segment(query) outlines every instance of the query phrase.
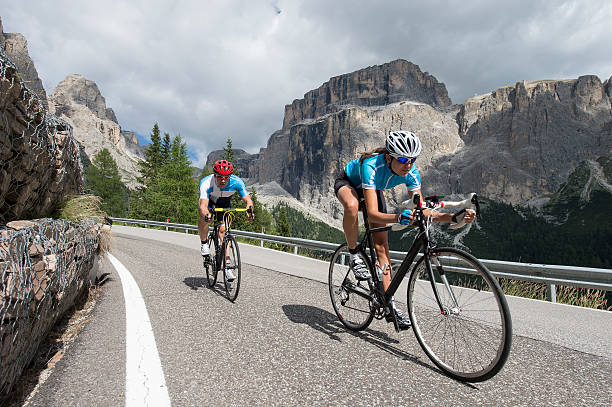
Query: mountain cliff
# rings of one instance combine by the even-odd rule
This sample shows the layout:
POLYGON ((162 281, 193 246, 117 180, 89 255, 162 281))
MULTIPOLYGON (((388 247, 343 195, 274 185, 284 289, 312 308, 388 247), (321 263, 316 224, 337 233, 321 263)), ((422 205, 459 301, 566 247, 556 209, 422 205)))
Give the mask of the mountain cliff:
MULTIPOLYGON (((541 205, 563 184, 578 165, 586 160, 593 161, 612 154, 612 136, 611 79, 602 82, 593 75, 565 80, 522 81, 467 100, 462 105, 451 105, 445 86, 410 62, 399 60, 336 77, 286 107, 282 128, 271 135, 266 146, 256 155, 240 157, 239 169, 248 179, 247 183, 271 192, 281 188, 298 201, 312 206, 319 217, 337 225, 342 211, 333 194, 333 182, 346 163, 363 152, 384 145, 385 134, 391 129, 409 129, 421 137, 424 149, 416 163, 422 175, 424 194, 460 194, 476 192, 485 197, 506 203, 541 205)), ((404 191, 398 190, 385 193, 392 206, 405 198, 404 191)))
POLYGON ((308 119, 315 119, 329 113, 335 112, 347 105, 364 106, 380 106, 406 100, 424 103, 434 106, 449 106, 451 102, 444 84, 438 82, 436 78, 426 72, 422 72, 418 66, 407 61, 399 59, 382 65, 378 65, 359 70, 352 73, 334 77, 317 89, 306 93, 303 99, 296 100, 290 105, 286 105, 283 125, 283 129, 287 129, 293 125, 308 119))
POLYGON ((44 109, 48 109, 47 96, 40 78, 32 60, 29 55, 26 38, 21 33, 4 33, 3 28, 2 21, 0 17, 0 46, 5 53, 16 66, 24 85, 41 100, 44 109))
POLYGON ((457 118, 459 134, 465 145, 456 154, 439 159, 427 174, 428 183, 437 191, 448 194, 475 191, 492 199, 513 204, 524 204, 539 197, 554 193, 580 163, 586 160, 594 160, 612 153, 612 113, 610 93, 610 79, 603 83, 595 76, 582 76, 577 79, 568 80, 519 82, 514 86, 502 87, 488 94, 468 99, 462 106, 457 118))
POLYGON ((108 107, 96 83, 80 75, 68 75, 56 88, 49 98, 49 110, 70 123, 73 127, 74 135, 81 145, 85 153, 90 160, 100 151, 104 148, 108 149, 118 165, 124 182, 132 188, 137 184, 135 180, 138 175, 137 162, 144 157, 144 148, 138 144, 138 140, 135 133, 122 131, 112 108, 108 107))

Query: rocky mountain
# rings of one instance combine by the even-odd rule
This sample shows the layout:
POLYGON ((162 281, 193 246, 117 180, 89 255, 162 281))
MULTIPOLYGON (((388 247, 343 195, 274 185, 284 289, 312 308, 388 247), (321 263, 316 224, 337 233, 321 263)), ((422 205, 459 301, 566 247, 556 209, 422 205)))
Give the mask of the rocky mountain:
POLYGON ((144 148, 139 145, 137 135, 133 132, 122 130, 112 109, 106 106, 105 100, 95 82, 87 79, 81 75, 74 74, 68 76, 60 83, 49 97, 49 110, 70 123, 73 127, 74 136, 78 140, 89 160, 104 148, 108 149, 117 163, 124 182, 131 187, 135 187, 138 174, 137 164, 139 160, 144 158, 144 148))
POLYGON ((103 148, 109 149, 120 169, 124 182, 133 187, 138 173, 136 162, 144 157, 144 147, 140 146, 136 133, 122 130, 112 109, 106 106, 105 100, 95 83, 79 75, 70 75, 58 85, 52 95, 47 96, 34 64, 29 55, 27 47, 27 41, 23 35, 18 33, 4 33, 0 18, 0 45, 6 54, 16 66, 22 81, 29 91, 39 98, 43 107, 48 113, 56 115, 71 125, 73 134, 81 147, 81 158, 85 165, 103 148))
MULTIPOLYGON (((262 148, 258 154, 241 157, 239 166, 241 173, 248 174, 247 182, 263 192, 259 197, 263 202, 278 203, 279 199, 299 209, 307 203, 310 213, 327 222, 339 226, 341 208, 333 193, 333 183, 345 164, 362 152, 384 145, 384 134, 393 129, 410 129, 426 136, 425 149, 418 162, 424 168, 429 167, 434 159, 444 154, 452 154, 462 143, 456 118, 460 107, 452 105, 444 84, 438 82, 435 77, 421 71, 418 66, 404 60, 397 60, 392 62, 332 78, 317 89, 304 94, 304 98, 286 106, 283 128, 271 135, 266 148, 262 148), (268 197, 266 192, 275 194, 268 197)), ((401 199, 401 191, 389 191, 388 196, 392 203, 401 199)))
MULTIPOLYGON (((241 149, 232 149, 233 154, 234 158, 233 164, 242 178, 249 178, 249 165, 256 156, 252 155, 241 149)), ((208 154, 207 159, 205 166, 211 170, 215 162, 223 157, 225 153, 225 150, 215 150, 208 154)))
MULTIPOLYGON (((424 194, 461 194, 473 191, 491 199, 512 204, 543 205, 580 163, 586 160, 593 161, 612 152, 611 79, 602 82, 595 76, 583 76, 577 79, 518 82, 513 86, 504 86, 488 94, 477 96, 460 105, 452 105, 444 85, 412 63, 399 60, 336 77, 286 107, 282 128, 271 135, 266 146, 256 155, 240 157, 241 173, 248 174, 248 183, 283 196, 279 187, 300 203, 308 203, 321 218, 338 225, 342 210, 333 193, 333 182, 345 163, 367 150, 383 145, 385 134, 392 129, 408 129, 419 134, 425 149, 416 164, 422 173, 424 194)), ((403 190, 386 193, 391 205, 405 199, 403 190)))
POLYGON ((47 96, 34 64, 29 55, 26 38, 21 33, 4 33, 3 28, 2 21, 0 17, 0 46, 13 63, 15 64, 20 75, 23 83, 28 89, 40 99, 45 109, 48 109, 47 96))
POLYGON ((329 113, 333 113, 348 105, 363 106, 379 106, 407 100, 424 103, 433 106, 449 106, 451 102, 444 85, 431 75, 422 72, 418 66, 404 60, 397 60, 378 66, 373 66, 350 73, 334 77, 317 89, 306 93, 303 99, 294 100, 292 104, 285 107, 285 114, 283 124, 283 129, 287 129, 293 125, 308 119, 315 119, 329 113))
POLYGON ((502 87, 488 94, 469 99, 463 104, 457 118, 460 136, 464 144, 456 153, 439 159, 427 174, 428 183, 436 190, 447 194, 475 191, 492 199, 513 204, 524 204, 555 192, 577 166, 585 160, 594 160, 612 153, 612 112, 610 79, 602 83, 597 76, 582 76, 577 79, 526 82, 522 81, 513 86, 502 87))

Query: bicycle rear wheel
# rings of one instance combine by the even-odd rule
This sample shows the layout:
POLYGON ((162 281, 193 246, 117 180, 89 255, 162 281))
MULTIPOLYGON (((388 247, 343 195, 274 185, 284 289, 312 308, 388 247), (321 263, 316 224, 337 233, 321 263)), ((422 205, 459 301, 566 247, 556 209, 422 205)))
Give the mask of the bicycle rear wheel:
MULTIPOLYGON (((371 290, 368 281, 358 281, 348 266, 349 258, 349 252, 347 244, 343 244, 337 248, 332 257, 330 263, 328 284, 332 304, 336 314, 344 326, 350 330, 355 331, 359 331, 368 327, 374 317, 375 309, 372 305, 371 296, 371 290)), ((371 263, 363 251, 360 254, 371 273, 372 269, 371 263)))
POLYGON ((217 258, 218 258, 216 238, 212 235, 208 237, 208 242, 210 254, 204 260, 204 266, 206 271, 208 286, 212 288, 216 284, 218 268, 218 264, 217 258))
POLYGON ((240 287, 241 277, 241 264, 239 251, 237 242, 233 236, 227 235, 224 239, 222 254, 223 252, 223 273, 226 293, 229 300, 233 302, 237 298, 240 287), (230 273, 233 274, 234 279, 230 282, 230 273))
POLYGON ((512 333, 510 312, 504 295, 498 283, 484 265, 467 252, 453 248, 435 248, 428 253, 428 262, 423 256, 416 264, 410 276, 408 286, 408 309, 414 332, 419 343, 431 361, 448 375, 460 381, 476 382, 488 380, 500 371, 509 356, 512 333), (442 311, 436 299, 434 291, 438 294, 442 311))

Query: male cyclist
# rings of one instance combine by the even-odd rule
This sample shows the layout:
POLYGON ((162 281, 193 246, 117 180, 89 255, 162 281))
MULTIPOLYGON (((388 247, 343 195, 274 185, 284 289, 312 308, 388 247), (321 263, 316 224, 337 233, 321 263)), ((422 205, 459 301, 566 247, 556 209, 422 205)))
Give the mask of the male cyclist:
MULTIPOLYGON (((244 183, 240 178, 233 174, 233 166, 229 161, 223 160, 217 160, 213 166, 213 174, 202 179, 200 183, 199 216, 198 226, 201 242, 201 256, 209 256, 210 252, 207 240, 209 229, 209 223, 212 218, 211 213, 214 207, 225 208, 231 207, 231 197, 237 191, 242 199, 246 203, 247 211, 247 219, 251 220, 254 218, 253 207, 253 203, 247 191, 244 183)), ((225 225, 221 224, 219 231, 219 241, 222 241, 225 231, 225 225)), ((227 280, 232 282, 235 278, 231 270, 227 270, 227 280)), ((222 213, 217 213, 218 220, 222 220, 222 213)))
MULTIPOLYGON (((421 142, 415 134, 409 131, 391 131, 386 138, 385 146, 365 153, 361 157, 349 162, 341 175, 335 182, 334 188, 336 196, 344 207, 343 226, 350 254, 349 264, 357 280, 366 280, 370 278, 367 267, 359 255, 357 246, 359 198, 364 197, 368 217, 372 228, 381 227, 391 223, 410 224, 414 221, 411 210, 405 210, 399 214, 387 213, 386 206, 382 191, 401 185, 405 185, 411 198, 415 194, 421 195, 421 178, 418 170, 414 164, 422 149, 421 142)), ((383 271, 382 283, 385 290, 389 287, 391 280, 388 237, 387 232, 378 232, 373 234, 373 240, 379 264, 383 271)), ((410 328, 410 322, 408 317, 393 306, 400 330, 410 328)), ((457 222, 451 213, 433 212, 432 219, 437 222, 457 222)), ((475 212, 468 209, 463 216, 467 224, 475 219, 475 212)), ((388 323, 393 321, 393 316, 389 314, 385 316, 388 323)), ((425 210, 425 214, 429 216, 429 210, 425 210)))

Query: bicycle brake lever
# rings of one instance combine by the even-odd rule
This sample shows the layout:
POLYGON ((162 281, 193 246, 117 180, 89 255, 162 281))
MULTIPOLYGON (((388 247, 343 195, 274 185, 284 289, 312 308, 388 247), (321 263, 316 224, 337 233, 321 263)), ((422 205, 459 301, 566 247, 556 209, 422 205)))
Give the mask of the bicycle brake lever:
POLYGON ((480 213, 479 212, 479 206, 477 197, 477 193, 471 193, 468 198, 451 206, 461 207, 464 209, 457 213, 457 223, 449 225, 449 229, 454 229, 452 230, 458 229, 466 225, 466 223, 464 219, 465 215, 465 209, 472 209, 476 208, 476 214, 480 213))

